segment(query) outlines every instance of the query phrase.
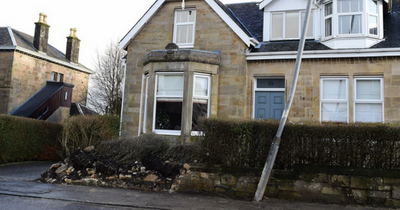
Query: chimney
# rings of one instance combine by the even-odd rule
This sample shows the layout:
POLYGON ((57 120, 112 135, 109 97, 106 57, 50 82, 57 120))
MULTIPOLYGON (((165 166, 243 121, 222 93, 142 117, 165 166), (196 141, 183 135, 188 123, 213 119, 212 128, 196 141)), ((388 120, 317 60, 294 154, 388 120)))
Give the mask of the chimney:
POLYGON ((47 53, 48 40, 49 34, 49 26, 46 21, 47 15, 40 13, 39 16, 39 21, 35 23, 36 27, 35 26, 34 43, 34 47, 38 50, 42 52, 47 53))
POLYGON ((78 63, 79 55, 80 40, 76 37, 76 28, 71 28, 70 30, 70 34, 67 38, 66 57, 69 61, 74 63, 78 63))

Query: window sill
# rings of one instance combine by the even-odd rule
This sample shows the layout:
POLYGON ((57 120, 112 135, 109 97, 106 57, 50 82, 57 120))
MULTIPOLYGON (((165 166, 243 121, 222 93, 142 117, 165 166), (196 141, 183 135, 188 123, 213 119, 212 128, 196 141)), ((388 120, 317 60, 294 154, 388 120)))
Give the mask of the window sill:
POLYGON ((180 131, 168 130, 159 130, 155 129, 154 132, 154 133, 162 135, 170 135, 177 136, 181 135, 181 131, 179 130, 180 131))

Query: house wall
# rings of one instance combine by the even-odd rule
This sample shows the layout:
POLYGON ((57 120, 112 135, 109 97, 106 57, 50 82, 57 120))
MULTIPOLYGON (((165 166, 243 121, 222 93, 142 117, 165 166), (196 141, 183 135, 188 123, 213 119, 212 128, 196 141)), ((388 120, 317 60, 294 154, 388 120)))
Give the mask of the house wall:
MULTIPOLYGON (((197 15, 196 20, 196 27, 194 49, 208 51, 221 51, 221 65, 219 69, 218 107, 210 107, 220 118, 242 118, 247 116, 246 89, 247 78, 246 76, 247 66, 245 58, 245 51, 247 47, 243 42, 229 27, 212 9, 205 1, 186 1, 186 8, 195 6, 197 15)), ((143 61, 144 55, 152 50, 165 49, 165 46, 173 41, 174 14, 174 10, 181 7, 182 2, 165 2, 158 12, 151 18, 138 35, 134 37, 127 48, 127 62, 125 92, 123 105, 122 128, 122 136, 138 135, 139 124, 140 114, 140 107, 142 84, 142 75, 144 74, 143 61)))
MULTIPOLYGON (((380 57, 376 58, 358 58, 306 59, 302 61, 296 92, 289 115, 289 120, 294 122, 305 121, 320 121, 320 76, 348 76, 349 80, 349 121, 352 122, 354 114, 353 110, 354 76, 383 76, 384 80, 384 115, 385 121, 390 123, 399 122, 400 116, 400 111, 398 108, 400 104, 400 66, 399 64, 400 58, 396 57, 380 57)), ((248 107, 251 107, 251 114, 253 109, 254 81, 254 77, 273 76, 285 76, 285 93, 287 101, 293 77, 293 73, 295 64, 295 60, 272 60, 270 61, 248 61, 249 74, 248 81, 249 85, 247 89, 248 99, 248 107)))
POLYGON ((1 52, 0 55, 0 114, 4 114, 3 110, 7 109, 8 100, 10 92, 11 82, 11 72, 13 60, 13 53, 11 52, 1 52))
POLYGON ((19 106, 40 89, 45 86, 47 80, 52 80, 52 71, 59 73, 64 74, 63 82, 73 84, 75 85, 74 89, 74 93, 72 97, 72 101, 86 104, 86 99, 89 75, 85 73, 74 70, 64 66, 39 59, 33 57, 19 52, 14 52, 14 61, 12 65, 12 73, 11 88, 10 92, 11 96, 6 111, 0 110, 4 113, 8 113, 19 106))

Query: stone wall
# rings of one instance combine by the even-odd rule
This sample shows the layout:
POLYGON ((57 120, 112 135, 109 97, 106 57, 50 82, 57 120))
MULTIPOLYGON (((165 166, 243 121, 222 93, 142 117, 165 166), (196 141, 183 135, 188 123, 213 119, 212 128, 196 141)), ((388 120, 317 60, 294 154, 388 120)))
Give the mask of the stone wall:
MULTIPOLYGON (((385 122, 399 122, 400 116, 400 109, 398 109, 400 102, 400 69, 398 57, 379 57, 377 58, 343 58, 321 59, 303 59, 301 67, 296 92, 296 97, 294 97, 293 104, 289 116, 289 120, 296 122, 301 121, 319 121, 320 117, 320 80, 321 76, 341 76, 348 77, 349 85, 349 90, 348 94, 349 98, 349 121, 353 123, 354 109, 353 97, 354 91, 354 76, 381 76, 384 80, 384 116, 385 122)), ((248 84, 247 91, 249 96, 247 102, 250 108, 249 113, 252 113, 254 89, 254 78, 261 77, 285 77, 285 94, 287 100, 290 89, 295 65, 295 60, 267 60, 265 61, 248 61, 248 67, 249 71, 248 80, 248 84)))
MULTIPOLYGON (((400 207, 400 176, 396 175, 400 171, 391 171, 360 169, 355 169, 332 167, 319 167, 301 166, 292 171, 273 170, 273 171, 264 195, 267 197, 298 201, 316 202, 345 205, 350 204, 370 205, 377 206, 400 207)), ((258 185, 261 170, 243 169, 215 168, 192 166, 189 172, 180 176, 175 187, 177 192, 191 192, 225 196, 248 199, 253 199, 258 185)))
POLYGON ((73 84, 75 85, 74 89, 74 93, 71 101, 86 104, 86 99, 89 76, 87 73, 73 70, 64 66, 43 60, 18 52, 14 52, 14 57, 12 67, 12 73, 10 93, 11 96, 9 100, 7 110, 0 110, 0 113, 8 113, 20 105, 40 89, 45 86, 47 80, 51 80, 53 71, 64 75, 63 82, 73 84))
POLYGON ((1 114, 5 113, 2 111, 7 109, 8 100, 11 87, 11 73, 13 58, 13 54, 10 50, 10 52, 1 52, 0 55, 0 106, 0 114, 1 114))

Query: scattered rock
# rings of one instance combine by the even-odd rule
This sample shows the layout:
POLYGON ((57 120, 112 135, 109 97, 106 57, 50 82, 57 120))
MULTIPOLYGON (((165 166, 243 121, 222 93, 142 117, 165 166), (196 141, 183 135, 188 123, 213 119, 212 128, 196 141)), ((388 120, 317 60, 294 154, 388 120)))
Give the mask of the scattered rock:
POLYGON ((63 162, 53 164, 50 169, 42 173, 40 181, 50 183, 74 184, 83 185, 89 185, 111 187, 131 188, 158 191, 170 191, 171 187, 175 188, 173 184, 181 174, 189 170, 190 166, 187 164, 183 165, 175 162, 171 159, 166 161, 160 158, 150 154, 146 156, 141 160, 136 161, 131 165, 122 165, 115 161, 105 157, 97 155, 94 147, 89 147, 82 150, 76 150, 63 162))

